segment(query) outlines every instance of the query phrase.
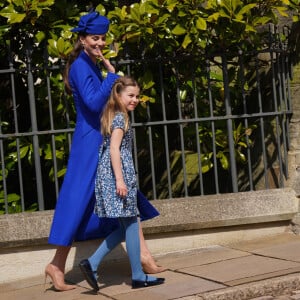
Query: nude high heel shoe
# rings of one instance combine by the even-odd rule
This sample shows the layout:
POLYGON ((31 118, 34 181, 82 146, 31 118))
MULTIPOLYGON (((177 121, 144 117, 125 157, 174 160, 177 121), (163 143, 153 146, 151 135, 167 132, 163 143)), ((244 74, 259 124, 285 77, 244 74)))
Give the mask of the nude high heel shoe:
POLYGON ((52 264, 48 264, 46 268, 45 269, 45 273, 44 290, 45 292, 45 287, 47 278, 48 276, 50 277, 55 290, 58 291, 66 291, 71 290, 76 288, 76 286, 74 285, 69 285, 64 282, 64 275, 62 272, 55 270, 55 268, 52 264))

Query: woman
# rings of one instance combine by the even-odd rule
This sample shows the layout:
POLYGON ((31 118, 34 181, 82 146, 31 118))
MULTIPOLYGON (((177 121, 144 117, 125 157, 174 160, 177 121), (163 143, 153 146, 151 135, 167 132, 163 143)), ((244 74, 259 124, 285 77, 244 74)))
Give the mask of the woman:
MULTIPOLYGON (((74 289, 74 285, 66 284, 64 280, 65 263, 73 241, 105 237, 119 225, 116 221, 105 219, 100 219, 93 214, 95 201, 94 188, 98 158, 97 153, 103 138, 100 134, 99 117, 102 110, 105 105, 115 81, 119 76, 115 74, 115 69, 108 60, 103 57, 102 50, 106 44, 105 39, 109 26, 109 20, 95 11, 81 17, 78 26, 71 31, 78 32, 79 37, 65 69, 64 79, 67 91, 73 94, 76 111, 76 124, 67 169, 56 206, 48 242, 57 246, 55 254, 51 262, 45 268, 45 279, 50 276, 56 290, 63 291, 74 289), (102 60, 103 65, 107 71, 106 79, 102 78, 100 69, 96 65, 98 59, 102 60)), ((140 228, 141 250, 141 256, 144 269, 148 273, 156 273, 165 269, 156 265, 147 247, 140 228)), ((138 196, 138 204, 142 220, 157 216, 158 212, 139 191, 138 196)))

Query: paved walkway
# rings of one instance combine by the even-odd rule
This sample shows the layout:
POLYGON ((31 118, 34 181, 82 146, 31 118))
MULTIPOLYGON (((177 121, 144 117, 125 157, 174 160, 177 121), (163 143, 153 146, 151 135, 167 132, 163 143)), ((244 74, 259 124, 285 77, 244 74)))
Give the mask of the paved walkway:
POLYGON ((164 285, 133 290, 130 285, 130 268, 127 262, 118 262, 102 265, 100 277, 100 290, 98 294, 93 293, 83 279, 77 268, 70 272, 66 276, 68 280, 76 284, 77 288, 68 292, 55 292, 52 288, 51 283, 47 282, 45 291, 42 277, 36 277, 0 286, 0 300, 12 300, 16 299, 27 300, 41 299, 50 300, 72 300, 91 299, 106 300, 110 299, 125 300, 163 300, 167 299, 198 300, 242 300, 246 299, 265 300, 277 299, 282 300, 300 300, 300 236, 290 233, 286 233, 267 238, 249 241, 230 246, 223 246, 219 245, 187 252, 166 255, 157 259, 159 264, 166 266, 168 270, 158 275, 167 279, 164 285))

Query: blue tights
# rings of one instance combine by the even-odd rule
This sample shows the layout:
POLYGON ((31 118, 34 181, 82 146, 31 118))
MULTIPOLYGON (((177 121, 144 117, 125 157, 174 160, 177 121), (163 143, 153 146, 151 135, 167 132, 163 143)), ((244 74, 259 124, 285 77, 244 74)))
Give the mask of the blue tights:
MULTIPOLYGON (((139 229, 139 225, 137 217, 120 217, 119 220, 120 226, 110 234, 107 237, 101 244, 92 256, 91 255, 88 259, 91 265, 93 271, 97 271, 99 265, 105 256, 124 240, 126 241, 126 247, 130 262, 132 274, 132 280, 145 280, 146 276, 142 269, 140 257, 140 250, 139 229)), ((148 281, 156 280, 156 278, 148 275, 148 281)))

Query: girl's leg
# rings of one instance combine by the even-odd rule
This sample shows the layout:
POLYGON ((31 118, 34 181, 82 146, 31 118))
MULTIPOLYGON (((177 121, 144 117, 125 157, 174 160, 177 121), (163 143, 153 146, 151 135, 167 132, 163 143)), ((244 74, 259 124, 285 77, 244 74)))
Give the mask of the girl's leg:
POLYGON ((125 218, 120 218, 121 227, 123 227, 126 232, 125 238, 126 242, 126 247, 130 262, 132 271, 132 280, 139 281, 146 281, 150 282, 153 281, 157 281, 157 278, 147 275, 143 272, 140 257, 140 250, 139 229, 139 225, 137 217, 129 217, 125 218))
POLYGON ((95 252, 88 259, 89 262, 93 271, 97 271, 99 265, 105 256, 119 244, 125 239, 125 231, 123 227, 119 225, 119 228, 118 228, 108 235, 95 252))
POLYGON ((123 241, 125 236, 125 232, 122 226, 119 226, 119 228, 115 230, 105 239, 94 253, 94 254, 87 259, 82 260, 79 264, 81 270, 88 284, 96 291, 100 290, 97 282, 97 270, 99 265, 105 256, 119 244, 123 241))
POLYGON ((45 271, 45 281, 47 276, 51 277, 53 285, 54 285, 55 289, 61 291, 65 291, 73 289, 77 286, 73 285, 69 285, 65 283, 64 278, 65 266, 67 258, 68 255, 71 248, 70 246, 58 246, 56 250, 55 254, 51 262, 46 266, 45 271))

